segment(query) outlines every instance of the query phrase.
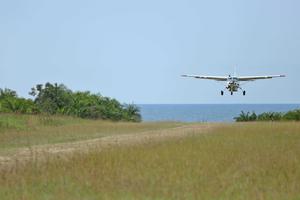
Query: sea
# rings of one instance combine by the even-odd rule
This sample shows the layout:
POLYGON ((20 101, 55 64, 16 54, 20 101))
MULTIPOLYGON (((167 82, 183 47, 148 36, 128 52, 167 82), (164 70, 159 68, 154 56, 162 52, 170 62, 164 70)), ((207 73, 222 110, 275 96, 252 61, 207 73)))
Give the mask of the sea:
POLYGON ((239 116, 241 111, 248 112, 254 112, 258 114, 265 112, 284 112, 296 109, 300 109, 300 104, 141 104, 137 106, 140 108, 143 122, 160 121, 168 121, 191 122, 233 122, 235 117, 239 116))

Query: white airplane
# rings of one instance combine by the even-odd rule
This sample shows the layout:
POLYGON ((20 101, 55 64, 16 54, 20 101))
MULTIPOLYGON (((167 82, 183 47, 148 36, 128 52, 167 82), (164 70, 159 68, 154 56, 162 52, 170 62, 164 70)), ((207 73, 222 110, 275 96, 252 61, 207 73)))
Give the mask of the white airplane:
MULTIPOLYGON (((233 92, 237 92, 240 88, 241 91, 242 89, 243 95, 246 95, 246 91, 241 88, 240 85, 241 85, 240 82, 255 81, 255 80, 264 79, 270 79, 280 77, 285 77, 285 75, 275 75, 257 76, 235 76, 237 75, 231 76, 232 75, 226 76, 210 76, 192 75, 182 75, 182 77, 191 77, 199 79, 205 79, 219 81, 226 81, 227 83, 226 87, 224 88, 227 89, 233 96, 233 92)), ((222 95, 224 95, 224 91, 222 89, 221 94, 222 95)))

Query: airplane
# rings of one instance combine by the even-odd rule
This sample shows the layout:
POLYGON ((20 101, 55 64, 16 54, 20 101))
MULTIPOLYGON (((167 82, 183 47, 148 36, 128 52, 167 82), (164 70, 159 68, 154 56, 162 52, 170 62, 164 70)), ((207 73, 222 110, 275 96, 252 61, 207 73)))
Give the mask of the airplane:
MULTIPOLYGON (((242 89, 240 85, 241 85, 240 82, 244 82, 253 81, 261 79, 270 79, 280 77, 285 77, 285 75, 275 75, 257 76, 235 76, 237 75, 231 76, 232 75, 224 76, 210 76, 192 75, 182 75, 182 77, 190 77, 200 79, 205 79, 219 81, 226 81, 227 83, 227 84, 225 88, 226 89, 233 95, 234 92, 238 92, 239 88, 242 91, 244 96, 246 95, 246 91, 242 89)), ((224 91, 222 90, 221 89, 221 93, 222 97, 224 95, 224 91)))

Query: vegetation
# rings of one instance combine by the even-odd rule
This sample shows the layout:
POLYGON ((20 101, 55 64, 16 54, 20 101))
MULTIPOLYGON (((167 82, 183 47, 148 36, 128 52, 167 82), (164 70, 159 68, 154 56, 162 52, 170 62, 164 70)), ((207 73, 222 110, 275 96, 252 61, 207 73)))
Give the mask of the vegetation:
POLYGON ((125 134, 159 130, 181 126, 182 126, 182 123, 169 122, 153 123, 141 123, 119 122, 114 122, 102 120, 91 120, 65 116, 43 115, 31 115, 9 114, 0 114, 0 153, 13 152, 15 148, 24 147, 29 147, 35 145, 49 144, 69 142, 91 139, 108 136, 125 134))
POLYGON ((54 115, 66 115, 92 119, 100 119, 118 121, 130 121, 137 122, 141 121, 141 115, 138 107, 132 104, 126 105, 119 103, 116 99, 112 99, 108 97, 104 97, 99 94, 93 94, 88 91, 84 92, 74 92, 69 89, 63 84, 56 84, 46 83, 45 85, 39 84, 32 88, 30 94, 35 98, 32 100, 18 97, 15 91, 8 89, 0 89, 0 113, 11 113, 34 114, 40 113, 54 115))
POLYGON ((20 98, 18 97, 16 92, 12 90, 8 89, 0 89, 0 112, 5 113, 11 113, 9 112, 15 113, 30 114, 37 113, 38 111, 37 107, 31 99, 20 98))
POLYGON ((298 110, 293 110, 285 113, 275 112, 265 112, 261 114, 258 115, 254 112, 251 113, 249 112, 246 113, 242 111, 240 115, 239 116, 234 118, 237 122, 256 121, 300 121, 300 109, 296 109, 298 110))
MULTIPOLYGON (((161 142, 151 142, 142 145, 122 146, 92 151, 86 154, 76 153, 67 158, 48 158, 46 162, 40 164, 34 159, 23 166, 17 163, 13 167, 0 170, 0 199, 8 200, 13 199, 121 199, 237 199, 300 199, 300 192, 300 124, 295 122, 279 122, 277 123, 242 123, 222 125, 216 125, 208 134, 199 134, 183 139, 177 139, 161 142)), ((139 126, 144 123, 137 124, 132 126, 139 126)))

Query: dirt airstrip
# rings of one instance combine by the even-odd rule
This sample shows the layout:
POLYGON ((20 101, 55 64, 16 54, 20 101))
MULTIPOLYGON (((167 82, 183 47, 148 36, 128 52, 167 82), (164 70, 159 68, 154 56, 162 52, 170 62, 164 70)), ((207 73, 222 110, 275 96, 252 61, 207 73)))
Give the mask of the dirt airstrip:
POLYGON ((141 144, 149 142, 162 141, 167 140, 173 138, 181 138, 193 135, 199 134, 206 133, 217 125, 207 124, 192 124, 174 128, 164 129, 165 130, 149 131, 132 134, 110 136, 87 140, 82 140, 80 141, 63 143, 53 144, 38 145, 24 148, 19 148, 14 150, 14 152, 4 156, 0 156, 0 168, 6 168, 18 164, 26 163, 26 161, 35 160, 42 161, 50 157, 56 156, 57 157, 65 157, 70 154, 76 152, 86 153, 96 148, 98 150, 111 147, 141 144))

